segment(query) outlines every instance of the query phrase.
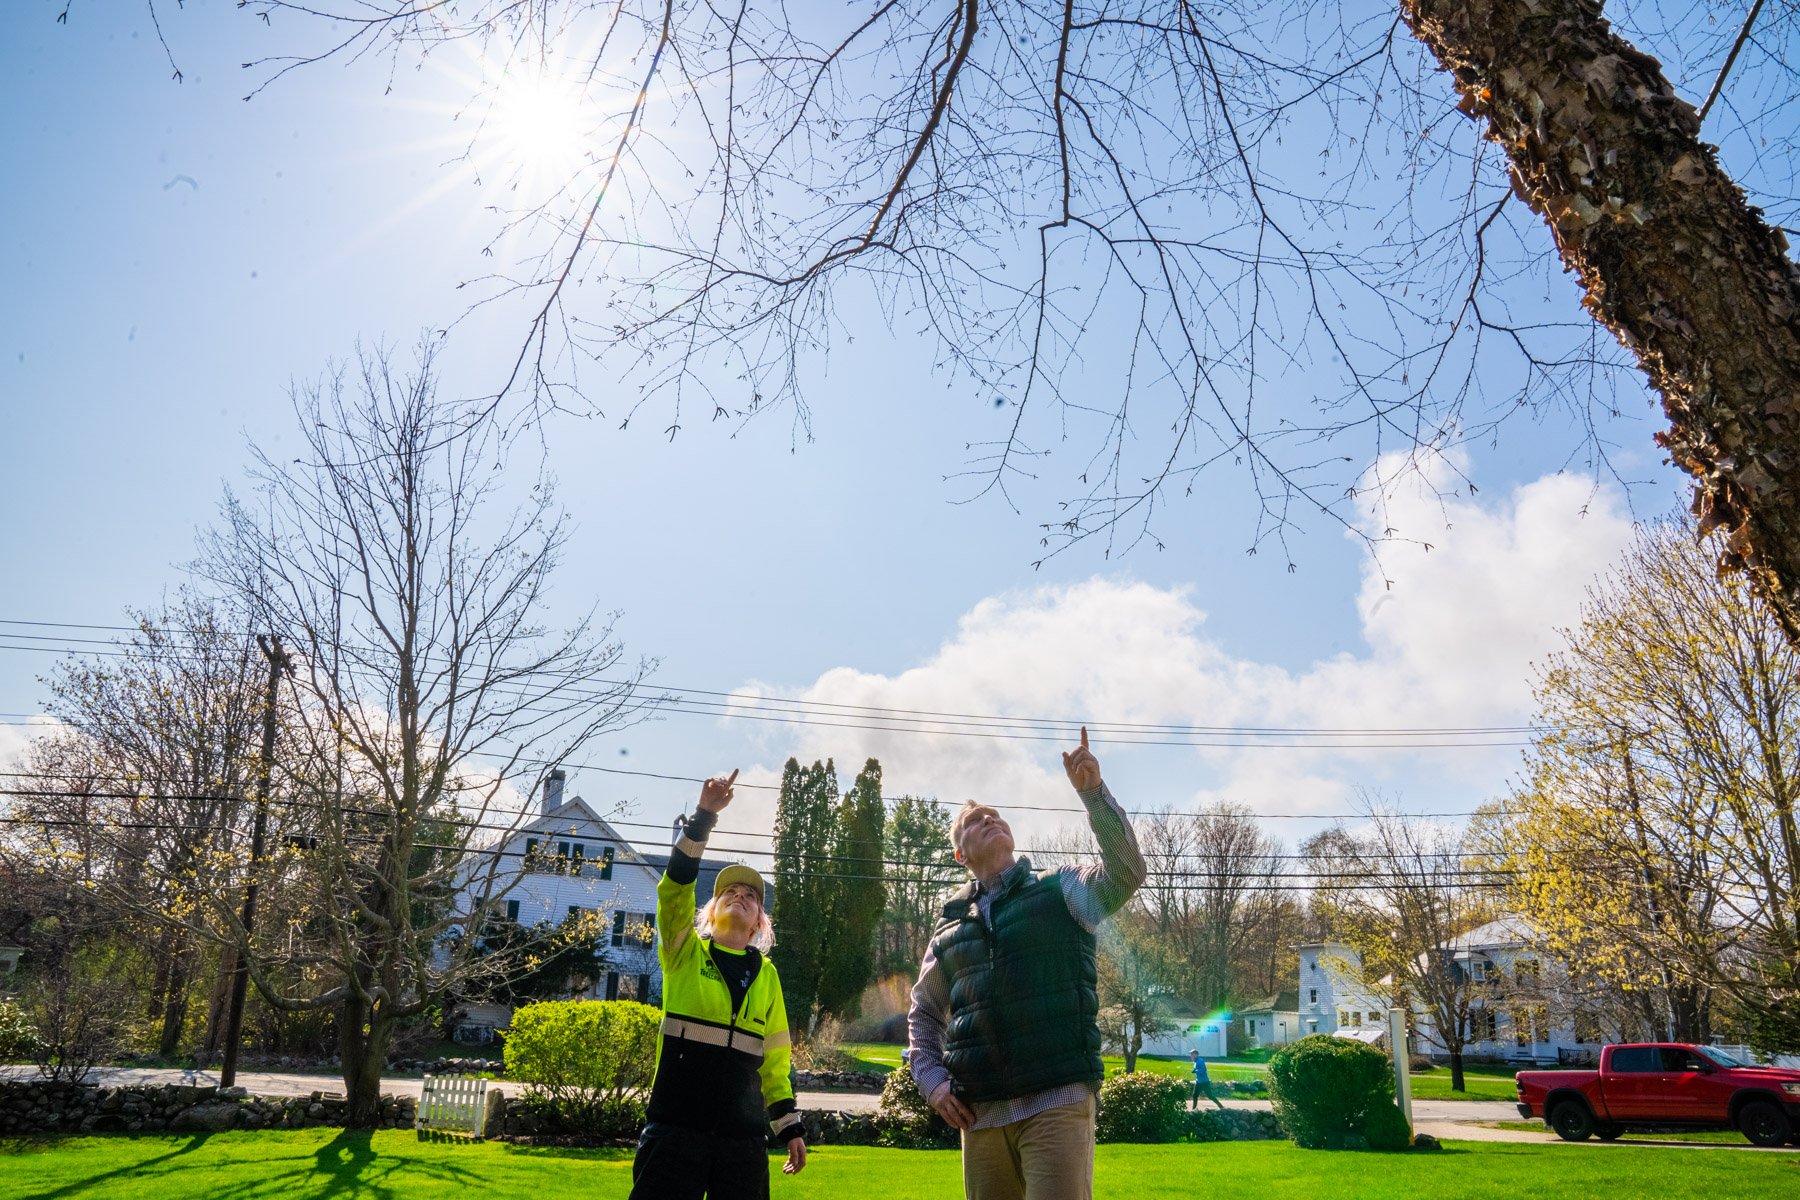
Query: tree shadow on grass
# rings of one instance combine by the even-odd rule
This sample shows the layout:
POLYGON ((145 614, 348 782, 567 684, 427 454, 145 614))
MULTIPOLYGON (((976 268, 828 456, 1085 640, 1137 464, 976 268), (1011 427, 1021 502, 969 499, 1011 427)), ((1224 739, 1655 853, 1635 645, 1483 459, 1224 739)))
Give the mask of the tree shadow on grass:
POLYGON ((165 1153, 151 1158, 133 1161, 107 1171, 46 1191, 35 1193, 33 1200, 60 1200, 60 1198, 101 1194, 98 1190, 110 1183, 117 1183, 160 1168, 204 1146, 210 1134, 195 1134, 187 1139, 185 1143, 165 1153))
POLYGON ((310 1163, 294 1158, 273 1171, 274 1162, 266 1161, 254 1180, 218 1188, 209 1193, 220 1200, 250 1200, 255 1197, 346 1200, 392 1200, 404 1191, 409 1194, 435 1193, 453 1190, 480 1194, 491 1184, 480 1173, 441 1159, 429 1160, 377 1153, 370 1130, 344 1129, 310 1155, 310 1163))

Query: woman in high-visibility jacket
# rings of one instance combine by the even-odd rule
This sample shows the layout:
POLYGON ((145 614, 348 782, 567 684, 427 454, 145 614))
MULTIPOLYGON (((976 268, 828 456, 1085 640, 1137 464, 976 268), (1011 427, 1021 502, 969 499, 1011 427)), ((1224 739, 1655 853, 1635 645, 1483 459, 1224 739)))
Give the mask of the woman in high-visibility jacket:
POLYGON ((796 1173, 806 1165, 806 1146, 789 1076, 790 1039, 779 977, 764 954, 773 942, 760 874, 738 864, 720 870, 711 899, 696 921, 695 888, 701 857, 718 814, 730 801, 737 770, 706 781, 657 889, 658 954, 663 976, 663 1019, 654 1081, 633 1170, 632 1200, 764 1200, 769 1195, 768 1136, 771 1132, 789 1148, 784 1173, 796 1173))

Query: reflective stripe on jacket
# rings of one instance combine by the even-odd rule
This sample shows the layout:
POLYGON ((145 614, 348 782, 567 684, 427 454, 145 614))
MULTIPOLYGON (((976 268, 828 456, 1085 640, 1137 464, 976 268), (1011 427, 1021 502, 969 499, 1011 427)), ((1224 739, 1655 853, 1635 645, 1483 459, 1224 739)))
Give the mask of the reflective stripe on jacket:
POLYGON ((732 1011, 729 988, 712 960, 712 943, 695 932, 695 885, 671 881, 665 873, 657 888, 657 927, 663 982, 663 1019, 647 1119, 721 1135, 749 1135, 771 1132, 787 1137, 800 1135, 790 1075, 790 1037, 779 978, 775 967, 752 948, 760 963, 737 1012, 732 1011))

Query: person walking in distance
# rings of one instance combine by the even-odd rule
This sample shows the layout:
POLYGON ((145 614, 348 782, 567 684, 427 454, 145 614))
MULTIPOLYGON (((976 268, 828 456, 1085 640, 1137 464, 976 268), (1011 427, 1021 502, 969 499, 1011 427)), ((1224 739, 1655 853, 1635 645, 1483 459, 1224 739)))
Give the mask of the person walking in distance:
POLYGON ((1206 1063, 1197 1050, 1190 1050, 1192 1066, 1192 1088, 1190 1098, 1190 1110, 1197 1109, 1199 1098, 1203 1094, 1223 1112, 1224 1106, 1213 1091, 1206 1063))
POLYGON ((696 918, 695 893, 700 861, 716 819, 730 801, 737 771, 704 782, 696 812, 688 818, 657 888, 658 957, 663 974, 663 1019, 646 1121, 633 1166, 631 1200, 766 1200, 770 1193, 767 1140, 770 1133, 789 1150, 783 1173, 796 1174, 806 1165, 806 1146, 790 1080, 790 1039, 781 986, 774 965, 763 956, 773 943, 773 931, 764 909, 765 888, 760 874, 746 865, 727 865, 716 877, 711 900, 696 918))
POLYGON ((932 1107, 962 1134, 964 1188, 968 1200, 1092 1200, 1096 1094, 1103 1075, 1098 1017, 1096 934, 1101 922, 1126 904, 1145 878, 1144 860, 1127 817, 1105 784, 1083 726, 1078 747, 1062 755, 1065 770, 1083 804, 1101 853, 1098 863, 1039 872, 1016 852, 1010 827, 995 808, 970 800, 957 812, 950 831, 956 858, 971 872, 971 882, 947 902, 924 957, 908 1015, 910 1060, 915 1080, 932 1107))

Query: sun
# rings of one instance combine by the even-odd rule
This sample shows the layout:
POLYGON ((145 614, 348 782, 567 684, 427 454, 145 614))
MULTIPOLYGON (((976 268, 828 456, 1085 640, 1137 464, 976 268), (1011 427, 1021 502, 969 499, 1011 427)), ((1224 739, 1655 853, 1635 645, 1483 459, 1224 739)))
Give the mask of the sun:
POLYGON ((573 84, 544 71, 509 72, 498 84, 482 136, 487 157, 508 181, 530 192, 544 185, 560 187, 591 162, 591 103, 573 84))

